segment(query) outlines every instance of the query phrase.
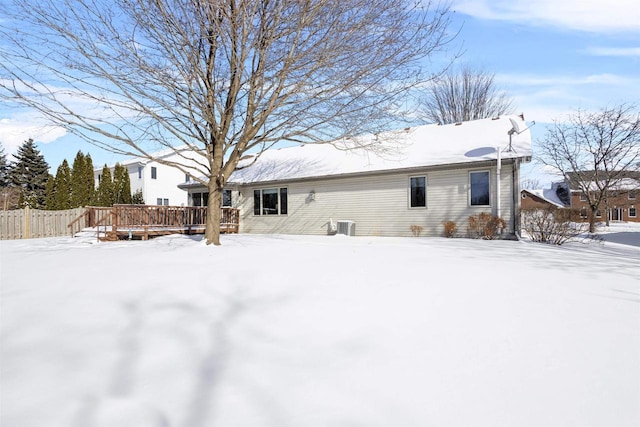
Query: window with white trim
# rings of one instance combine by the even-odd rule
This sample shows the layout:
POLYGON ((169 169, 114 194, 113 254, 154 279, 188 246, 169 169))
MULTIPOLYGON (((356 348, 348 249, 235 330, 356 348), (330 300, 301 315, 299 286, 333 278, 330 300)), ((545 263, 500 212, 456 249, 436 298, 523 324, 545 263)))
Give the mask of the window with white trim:
POLYGON ((191 206, 198 207, 204 206, 208 206, 208 201, 209 193, 207 192, 194 192, 196 193, 191 193, 191 206))
POLYGON ((636 191, 634 190, 632 190, 628 192, 628 199, 631 200, 635 200, 636 198, 636 191))
POLYGON ((471 206, 490 206, 490 175, 488 171, 469 172, 469 202, 471 206))
POLYGON ((157 179, 157 168, 155 167, 151 167, 151 179, 157 179))
POLYGON ((224 189, 222 195, 222 207, 232 207, 232 190, 224 189))
POLYGON ((282 188, 254 189, 254 215, 286 215, 288 208, 288 195, 287 188, 282 188))
POLYGON ((579 196, 580 201, 587 201, 587 195, 585 193, 581 192, 579 196))
POLYGON ((632 205, 629 209, 629 217, 634 218, 638 217, 637 216, 637 211, 635 207, 633 206, 632 205))
POLYGON ((426 207, 426 176, 419 176, 417 177, 410 177, 410 208, 421 207, 426 207))

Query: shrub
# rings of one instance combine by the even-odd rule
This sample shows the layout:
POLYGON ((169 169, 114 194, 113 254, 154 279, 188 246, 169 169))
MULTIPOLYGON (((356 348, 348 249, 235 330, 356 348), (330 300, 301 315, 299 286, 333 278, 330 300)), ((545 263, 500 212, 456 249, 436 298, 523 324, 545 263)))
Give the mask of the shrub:
POLYGON ((579 212, 571 209, 560 209, 552 207, 536 208, 522 210, 521 214, 523 231, 530 237, 532 241, 556 245, 561 245, 571 240, 584 233, 588 228, 588 223, 579 221, 579 212))
POLYGON ((454 221, 445 221, 444 223, 443 221, 444 229, 444 236, 448 238, 451 238, 455 236, 458 230, 457 225, 454 221))
POLYGON ((423 230, 423 227, 418 225, 411 225, 410 227, 411 231, 415 237, 419 237, 421 234, 423 230))
POLYGON ((506 226, 506 222, 502 218, 486 213, 481 213, 468 218, 468 233, 469 237, 486 239, 491 240, 497 237, 506 226))

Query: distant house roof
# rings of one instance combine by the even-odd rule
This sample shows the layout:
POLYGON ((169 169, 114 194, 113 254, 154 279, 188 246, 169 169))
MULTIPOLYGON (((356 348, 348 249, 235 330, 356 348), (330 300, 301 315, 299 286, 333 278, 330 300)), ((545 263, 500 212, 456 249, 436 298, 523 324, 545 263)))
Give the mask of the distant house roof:
MULTIPOLYGON (((615 181, 609 186, 609 190, 620 191, 640 189, 640 171, 622 171, 611 175, 615 181)), ((589 190, 597 191, 598 187, 595 180, 596 174, 592 171, 583 171, 579 173, 573 172, 567 172, 567 180, 572 192, 581 192, 581 185, 577 185, 584 180, 585 184, 589 179, 588 186, 589 190)), ((603 178, 599 180, 601 187, 606 176, 605 172, 599 172, 599 177, 603 178)))
POLYGON ((558 198, 555 187, 550 189, 524 189, 521 191, 529 193, 548 203, 557 207, 562 208, 567 207, 559 197, 558 198))
POLYGON ((496 148, 500 146, 502 159, 518 158, 528 162, 531 156, 531 136, 523 119, 518 116, 504 116, 497 118, 484 119, 448 125, 426 125, 361 137, 337 141, 331 144, 314 144, 267 150, 257 158, 244 159, 238 166, 252 166, 234 171, 228 181, 236 184, 335 176, 351 174, 397 170, 444 165, 469 164, 496 159, 496 148), (520 133, 511 134, 511 149, 509 152, 509 133, 515 126, 520 133), (364 144, 369 148, 353 148, 364 144))

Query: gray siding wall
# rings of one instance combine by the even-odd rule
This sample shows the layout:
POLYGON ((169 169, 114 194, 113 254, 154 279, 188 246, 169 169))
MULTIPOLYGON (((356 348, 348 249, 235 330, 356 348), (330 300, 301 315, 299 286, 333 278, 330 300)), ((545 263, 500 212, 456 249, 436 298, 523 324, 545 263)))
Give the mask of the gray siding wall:
MULTIPOLYGON (((329 219, 355 221, 355 235, 390 236, 412 236, 411 225, 423 226, 422 236, 443 236, 443 221, 456 221, 460 235, 466 234, 468 217, 482 212, 496 214, 496 172, 495 163, 493 167, 486 167, 420 171, 408 173, 390 173, 376 175, 313 180, 240 187, 239 197, 235 198, 234 205, 240 208, 240 232, 263 234, 304 234, 327 235, 329 219), (253 189, 282 187, 288 188, 288 215, 254 216, 253 211, 253 189), (491 207, 469 206, 469 171, 490 171, 491 191, 491 207), (427 176, 427 208, 409 208, 409 189, 410 177, 427 176), (309 195, 313 191, 316 197, 312 200, 309 195)), ((501 215, 507 222, 507 233, 513 233, 513 222, 512 164, 502 165, 501 178, 501 215)))

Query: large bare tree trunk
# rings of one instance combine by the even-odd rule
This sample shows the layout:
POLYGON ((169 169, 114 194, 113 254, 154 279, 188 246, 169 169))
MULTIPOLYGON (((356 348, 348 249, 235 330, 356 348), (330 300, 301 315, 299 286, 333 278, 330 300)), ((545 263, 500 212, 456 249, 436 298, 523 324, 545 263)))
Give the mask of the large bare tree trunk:
POLYGON ((220 245, 221 202, 223 189, 216 182, 216 180, 211 180, 208 187, 209 191, 209 196, 207 208, 207 212, 205 236, 206 242, 207 244, 220 245))
POLYGON ((596 220, 596 216, 597 208, 592 206, 590 211, 589 220, 589 233, 593 234, 596 230, 596 225, 595 227, 596 220))

